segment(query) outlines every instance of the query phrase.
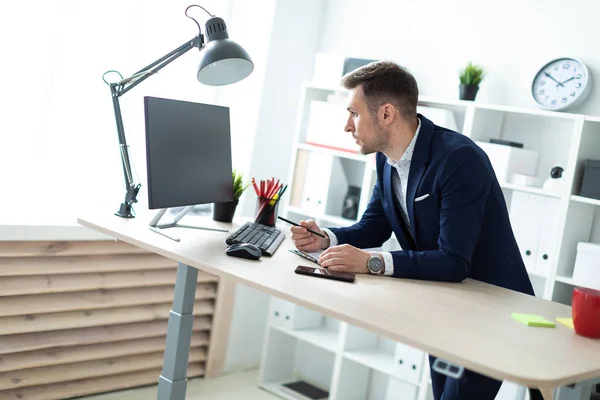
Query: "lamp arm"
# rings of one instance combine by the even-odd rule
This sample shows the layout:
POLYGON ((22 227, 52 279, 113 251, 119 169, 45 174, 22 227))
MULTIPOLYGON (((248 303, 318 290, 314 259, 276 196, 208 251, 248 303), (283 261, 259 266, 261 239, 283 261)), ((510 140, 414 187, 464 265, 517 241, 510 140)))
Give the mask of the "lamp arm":
POLYGON ((132 204, 137 202, 137 195, 140 189, 141 185, 134 182, 131 169, 131 165, 119 101, 119 97, 121 96, 146 79, 159 71, 167 65, 196 46, 201 49, 204 43, 203 35, 199 34, 176 49, 147 66, 133 75, 118 82, 109 84, 112 96, 113 106, 117 128, 121 158, 123 168, 126 187, 125 201, 121 203, 119 211, 114 214, 126 218, 134 218, 132 204))

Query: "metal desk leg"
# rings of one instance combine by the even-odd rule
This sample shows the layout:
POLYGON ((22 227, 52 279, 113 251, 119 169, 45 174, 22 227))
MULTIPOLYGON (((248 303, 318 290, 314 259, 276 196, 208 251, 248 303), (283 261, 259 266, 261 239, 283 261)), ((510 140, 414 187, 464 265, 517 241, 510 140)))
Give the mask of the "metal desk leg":
POLYGON ((193 322, 193 312, 198 270, 185 264, 179 263, 178 265, 173 304, 169 317, 165 351, 162 372, 159 378, 157 400, 185 400, 187 381, 186 373, 188 364, 193 322))

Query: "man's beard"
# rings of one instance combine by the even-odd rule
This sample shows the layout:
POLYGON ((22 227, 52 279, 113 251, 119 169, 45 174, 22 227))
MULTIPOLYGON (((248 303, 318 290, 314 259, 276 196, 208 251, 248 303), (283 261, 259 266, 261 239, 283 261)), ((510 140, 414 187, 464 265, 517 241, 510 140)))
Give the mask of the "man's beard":
POLYGON ((372 121, 372 128, 374 135, 372 139, 368 142, 362 142, 361 151, 364 155, 370 154, 376 152, 383 152, 388 147, 389 143, 390 133, 382 128, 376 121, 372 121))

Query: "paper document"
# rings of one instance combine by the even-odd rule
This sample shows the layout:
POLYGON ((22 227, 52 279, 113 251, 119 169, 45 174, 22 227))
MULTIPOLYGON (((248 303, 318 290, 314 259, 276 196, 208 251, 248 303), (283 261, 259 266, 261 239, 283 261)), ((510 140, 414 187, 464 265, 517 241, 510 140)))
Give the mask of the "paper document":
MULTIPOLYGON (((318 260, 320 256, 324 251, 325 250, 320 250, 312 252, 308 252, 302 251, 295 249, 290 249, 289 251, 304 258, 317 264, 318 264, 318 260)), ((383 250, 380 248, 370 248, 368 249, 362 249, 369 252, 380 252, 383 250)))

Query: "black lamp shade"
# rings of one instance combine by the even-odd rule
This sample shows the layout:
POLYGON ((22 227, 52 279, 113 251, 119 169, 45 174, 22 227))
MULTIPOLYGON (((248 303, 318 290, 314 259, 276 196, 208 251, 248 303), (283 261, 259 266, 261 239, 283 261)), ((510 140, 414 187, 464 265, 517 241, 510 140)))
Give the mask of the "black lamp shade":
POLYGON ((228 38, 227 28, 223 20, 218 17, 213 17, 207 21, 206 26, 207 43, 202 49, 200 53, 201 57, 198 69, 197 78, 203 84, 214 86, 219 86, 231 84, 239 81, 250 75, 254 69, 254 65, 248 53, 238 44, 228 38))

